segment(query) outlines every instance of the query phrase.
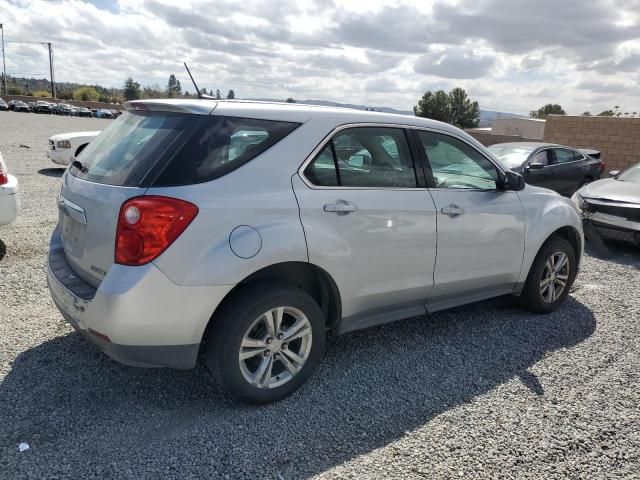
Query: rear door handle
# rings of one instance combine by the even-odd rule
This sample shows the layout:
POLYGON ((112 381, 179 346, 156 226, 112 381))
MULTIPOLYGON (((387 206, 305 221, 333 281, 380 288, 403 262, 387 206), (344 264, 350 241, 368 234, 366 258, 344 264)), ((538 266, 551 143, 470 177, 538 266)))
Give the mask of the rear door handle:
POLYGON ((339 215, 345 215, 349 213, 357 211, 358 209, 356 205, 350 202, 343 200, 338 200, 334 203, 324 205, 324 211, 327 212, 336 213, 339 215))
POLYGON ((442 208, 441 213, 448 215, 453 218, 463 214, 465 213, 464 209, 463 209, 458 206, 454 204, 451 204, 450 206, 442 208))

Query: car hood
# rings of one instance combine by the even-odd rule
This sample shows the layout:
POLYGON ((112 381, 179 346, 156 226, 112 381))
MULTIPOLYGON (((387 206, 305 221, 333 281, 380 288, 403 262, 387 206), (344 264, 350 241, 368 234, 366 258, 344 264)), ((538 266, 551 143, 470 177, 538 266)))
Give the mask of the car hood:
POLYGON ((621 181, 611 178, 593 182, 585 186, 577 192, 584 198, 588 198, 600 200, 611 200, 617 202, 635 203, 640 205, 640 185, 636 183, 621 181))
POLYGON ((100 131, 91 131, 87 132, 77 132, 67 133, 54 135, 48 138, 53 141, 66 140, 71 140, 71 139, 87 137, 88 138, 94 138, 100 134, 100 131))

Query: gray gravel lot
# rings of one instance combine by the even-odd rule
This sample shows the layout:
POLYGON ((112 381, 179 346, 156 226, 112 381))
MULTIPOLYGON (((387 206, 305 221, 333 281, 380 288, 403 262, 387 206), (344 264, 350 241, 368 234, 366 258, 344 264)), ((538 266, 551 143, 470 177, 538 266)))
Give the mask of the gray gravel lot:
POLYGON ((23 207, 17 223, 0 229, 0 478, 244 478, 293 479, 301 478, 406 479, 445 478, 640 478, 640 250, 615 245, 610 261, 587 256, 570 299, 556 313, 541 317, 517 309, 510 297, 481 303, 420 319, 409 320, 343 336, 330 345, 322 365, 306 387, 281 403, 263 407, 244 406, 227 399, 202 371, 145 370, 121 366, 87 344, 63 322, 47 292, 44 264, 49 236, 57 220, 55 201, 61 172, 45 156, 47 137, 55 133, 103 128, 109 120, 66 118, 0 111, 0 150, 21 183, 23 207), (17 447, 24 440, 31 449, 19 454, 17 447))

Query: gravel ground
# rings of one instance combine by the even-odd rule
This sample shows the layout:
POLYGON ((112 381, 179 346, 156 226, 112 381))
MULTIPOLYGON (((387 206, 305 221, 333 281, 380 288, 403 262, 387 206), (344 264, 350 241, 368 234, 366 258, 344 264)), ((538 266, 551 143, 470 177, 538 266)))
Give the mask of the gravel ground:
POLYGON ((409 320, 340 337, 329 347, 322 365, 306 387, 285 401, 265 407, 244 406, 227 399, 199 368, 193 371, 145 370, 121 366, 97 351, 65 324, 48 297, 44 266, 49 236, 57 221, 55 199, 62 170, 52 167, 45 154, 47 137, 55 133, 103 128, 109 120, 67 118, 0 112, 0 150, 21 182, 23 207, 17 223, 0 229, 0 478, 257 478, 290 479, 302 478, 405 479, 446 478, 640 478, 640 250, 615 245, 609 261, 587 256, 570 299, 556 313, 541 317, 518 310, 509 297, 480 303, 421 319, 409 320), (31 449, 18 453, 18 443, 27 442, 31 449))

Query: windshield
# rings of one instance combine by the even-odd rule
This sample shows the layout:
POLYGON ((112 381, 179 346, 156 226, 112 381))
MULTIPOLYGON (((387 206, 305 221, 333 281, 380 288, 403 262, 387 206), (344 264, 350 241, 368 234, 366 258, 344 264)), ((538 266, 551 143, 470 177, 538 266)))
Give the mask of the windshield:
POLYGON ((499 144, 488 147, 489 151, 494 154, 503 165, 505 167, 510 169, 521 166, 532 152, 532 150, 527 148, 510 146, 500 146, 499 144))
POLYGON ((640 163, 639 163, 620 174, 617 179, 622 181, 636 183, 640 183, 640 163))

